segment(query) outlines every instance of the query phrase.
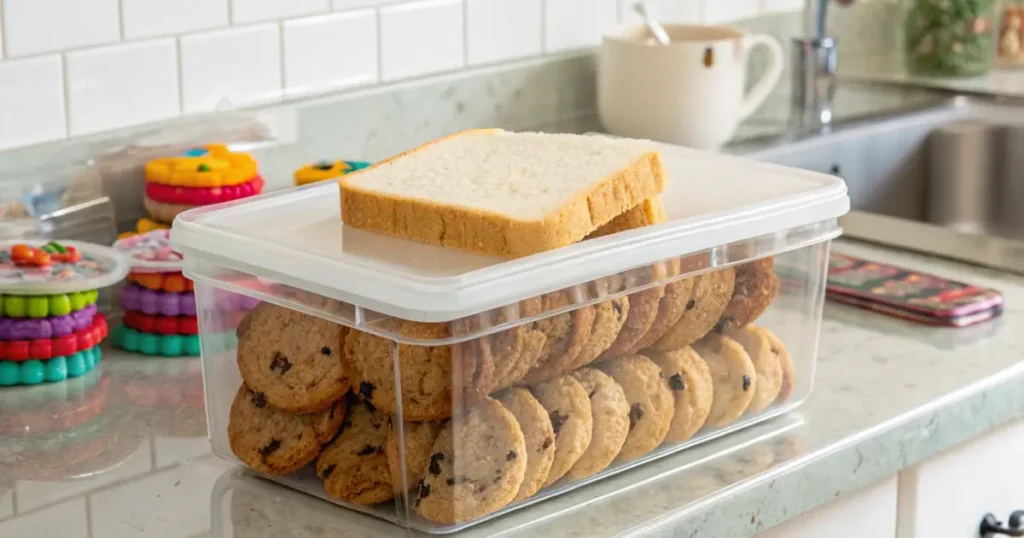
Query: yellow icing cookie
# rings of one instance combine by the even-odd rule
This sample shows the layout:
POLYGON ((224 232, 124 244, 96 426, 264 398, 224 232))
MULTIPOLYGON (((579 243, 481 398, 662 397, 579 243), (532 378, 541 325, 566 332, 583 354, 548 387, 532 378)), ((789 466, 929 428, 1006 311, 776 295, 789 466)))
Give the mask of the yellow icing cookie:
POLYGON ((135 231, 126 232, 119 234, 118 238, 120 239, 133 236, 147 233, 155 230, 164 229, 170 229, 169 225, 159 222, 149 218, 140 218, 137 222, 135 231))
POLYGON ((147 181, 168 185, 184 187, 211 187, 234 186, 250 180, 257 174, 257 164, 250 154, 232 152, 222 144, 214 144, 186 151, 184 156, 169 157, 152 160, 145 165, 145 176, 147 181))
POLYGON ((342 161, 322 161, 305 166, 295 171, 294 176, 295 185, 299 186, 339 177, 347 174, 368 167, 369 163, 358 161, 342 161))

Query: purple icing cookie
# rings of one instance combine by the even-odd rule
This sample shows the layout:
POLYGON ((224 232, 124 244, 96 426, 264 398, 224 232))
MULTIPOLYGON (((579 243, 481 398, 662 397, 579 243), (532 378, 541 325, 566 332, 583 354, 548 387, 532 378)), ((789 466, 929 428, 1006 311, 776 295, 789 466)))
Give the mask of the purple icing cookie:
POLYGON ((29 340, 54 338, 68 335, 86 328, 90 326, 96 313, 96 305, 89 305, 80 310, 67 315, 36 319, 22 319, 0 318, 0 340, 29 340))
POLYGON ((128 284, 122 290, 120 300, 121 305, 124 310, 141 312, 151 315, 176 316, 196 316, 196 306, 193 292, 174 293, 151 290, 135 284, 128 284))
POLYGON ((262 302, 258 299, 235 293, 219 288, 214 288, 214 298, 217 310, 224 311, 246 311, 251 310, 262 302))

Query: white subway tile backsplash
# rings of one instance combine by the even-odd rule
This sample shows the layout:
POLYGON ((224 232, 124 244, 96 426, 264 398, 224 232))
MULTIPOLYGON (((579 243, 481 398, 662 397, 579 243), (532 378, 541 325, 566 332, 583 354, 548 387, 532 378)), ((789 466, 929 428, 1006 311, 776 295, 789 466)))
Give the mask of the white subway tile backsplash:
POLYGON ((3 38, 3 18, 2 7, 0 7, 0 59, 2 59, 4 55, 3 44, 4 39, 3 38))
MULTIPOLYGON (((701 23, 701 0, 647 0, 646 4, 648 11, 654 19, 662 23, 691 24, 701 23)), ((638 0, 619 0, 619 13, 620 21, 625 24, 642 24, 642 18, 634 11, 633 7, 638 0)), ((732 0, 709 0, 713 1, 734 1, 732 0)))
POLYGON ((618 14, 617 0, 545 0, 545 51, 554 52, 585 48, 598 45, 604 33, 614 28, 617 24, 618 14))
POLYGON ((187 113, 210 111, 219 107, 221 103, 236 107, 274 100, 281 96, 281 59, 279 25, 272 23, 180 37, 180 60, 183 110, 187 113))
POLYGON ((377 6, 388 3, 394 3, 394 0, 332 0, 332 8, 336 11, 341 11, 358 8, 377 6))
POLYGON ((143 0, 122 0, 121 8, 124 37, 128 39, 162 36, 224 27, 228 25, 228 0, 183 0, 165 1, 143 0))
POLYGON ((378 80, 377 16, 373 9, 360 10, 288 21, 283 24, 285 91, 290 94, 297 94, 369 84, 378 80))
POLYGON ((66 134, 66 128, 61 58, 56 55, 0 62, 0 145, 0 149, 9 148, 63 138, 66 134))
POLYGON ((329 0, 232 0, 232 17, 234 23, 239 24, 327 12, 330 8, 329 0))
POLYGON ((483 64, 540 54, 542 50, 542 14, 543 8, 541 0, 467 0, 467 55, 469 64, 483 64))
POLYGON ((711 24, 727 23, 758 15, 760 9, 759 0, 704 0, 704 7, 703 14, 704 22, 711 24))
POLYGON ((804 10, 805 6, 806 0, 763 0, 762 11, 766 13, 772 13, 798 11, 804 10))
POLYGON ((461 0, 430 0, 388 6, 380 8, 382 78, 387 81, 456 69, 463 66, 464 33, 463 28, 463 5, 461 0))
POLYGON ((180 113, 176 46, 173 37, 159 40, 121 44, 69 53, 66 58, 66 79, 68 102, 69 134, 75 136, 174 117, 180 113))
POLYGON ((5 37, 7 56, 16 56, 47 52, 117 41, 120 37, 118 0, 3 0, 2 5, 6 33, 5 37))

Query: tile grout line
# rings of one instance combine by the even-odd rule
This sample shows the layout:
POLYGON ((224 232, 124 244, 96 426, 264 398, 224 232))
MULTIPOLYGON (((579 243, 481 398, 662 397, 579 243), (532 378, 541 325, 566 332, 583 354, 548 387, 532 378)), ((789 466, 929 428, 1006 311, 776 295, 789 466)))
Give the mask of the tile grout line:
POLYGON ((377 80, 375 84, 378 85, 382 84, 384 80, 383 54, 383 16, 382 9, 376 6, 374 9, 375 17, 376 35, 377 75, 377 80))
POLYGON ((287 94, 286 74, 287 66, 286 62, 285 23, 286 19, 280 19, 278 22, 278 54, 279 76, 280 91, 279 98, 284 98, 287 94))
POLYGON ((71 121, 70 92, 68 76, 68 63, 67 52, 58 53, 61 69, 61 83, 63 94, 63 106, 65 129, 64 135, 62 138, 66 139, 71 138, 71 121))
POLYGON ((472 0, 461 0, 461 12, 462 18, 461 22, 462 30, 462 66, 464 67, 469 65, 469 2, 472 0))
POLYGON ((184 73, 181 40, 181 36, 179 35, 174 37, 177 74, 179 117, 185 115, 184 75, 184 73))
POLYGON ((125 41, 125 34, 124 9, 124 0, 118 0, 118 7, 117 11, 119 34, 119 41, 125 41))

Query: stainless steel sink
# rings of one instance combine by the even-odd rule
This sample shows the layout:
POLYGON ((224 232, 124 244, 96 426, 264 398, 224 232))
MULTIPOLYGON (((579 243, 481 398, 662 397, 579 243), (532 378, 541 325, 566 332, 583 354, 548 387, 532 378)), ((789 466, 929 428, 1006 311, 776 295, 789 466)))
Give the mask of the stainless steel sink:
POLYGON ((830 132, 800 139, 758 144, 747 143, 733 150, 760 160, 839 175, 847 182, 854 211, 842 222, 847 236, 888 245, 926 252, 1016 272, 1024 272, 1024 108, 959 97, 940 107, 887 118, 866 120, 837 127, 830 132))

